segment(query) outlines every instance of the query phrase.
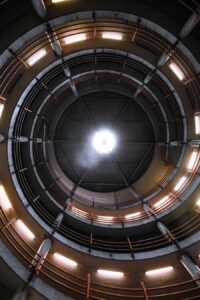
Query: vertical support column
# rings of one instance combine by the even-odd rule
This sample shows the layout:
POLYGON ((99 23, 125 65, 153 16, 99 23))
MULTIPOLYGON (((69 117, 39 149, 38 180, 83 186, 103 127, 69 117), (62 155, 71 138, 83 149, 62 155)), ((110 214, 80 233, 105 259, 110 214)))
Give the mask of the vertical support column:
POLYGON ((5 136, 2 134, 0 134, 0 143, 4 142, 5 140, 5 136))
POLYGON ((33 6, 38 16, 43 19, 46 17, 46 7, 43 0, 31 0, 33 6))
POLYGON ((16 292, 12 298, 12 300, 27 300, 28 298, 28 292, 27 288, 26 288, 23 286, 21 286, 16 292))
POLYGON ((37 275, 38 272, 42 266, 42 265, 44 262, 44 260, 48 254, 49 251, 52 244, 52 239, 49 237, 44 240, 43 241, 38 250, 36 255, 35 256, 33 262, 32 261, 33 272, 32 276, 35 275, 37 275))
POLYGON ((195 263, 190 256, 185 253, 185 254, 182 255, 180 261, 185 268, 191 276, 192 278, 197 279, 199 276, 199 281, 196 281, 196 283, 199 287, 200 285, 200 269, 195 263))
POLYGON ((196 12, 193 13, 188 19, 182 28, 179 34, 179 37, 182 39, 186 38, 189 35, 199 22, 200 20, 200 8, 197 8, 196 12))

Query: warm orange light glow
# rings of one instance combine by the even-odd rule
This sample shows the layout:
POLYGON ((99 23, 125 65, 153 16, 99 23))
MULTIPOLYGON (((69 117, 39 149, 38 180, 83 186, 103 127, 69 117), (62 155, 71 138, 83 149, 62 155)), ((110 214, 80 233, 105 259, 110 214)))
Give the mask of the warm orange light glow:
POLYGON ((98 221, 103 223, 104 222, 112 222, 113 221, 113 217, 111 216, 97 216, 97 219, 98 221))
POLYGON ((124 277, 124 273, 122 272, 114 271, 99 269, 97 272, 100 276, 109 278, 114 279, 122 279, 124 277))
POLYGON ((56 252, 54 254, 54 258, 59 262, 69 267, 76 267, 78 264, 74 261, 56 252))
POLYGON ((168 266, 168 267, 161 268, 147 271, 144 273, 148 276, 158 276, 166 274, 171 272, 171 270, 172 272, 174 268, 172 266, 168 266))
POLYGON ((200 198, 196 203, 196 205, 200 207, 200 198))
POLYGON ((3 186, 1 184, 0 186, 0 204, 3 209, 4 210, 6 211, 10 209, 12 206, 8 197, 3 186))

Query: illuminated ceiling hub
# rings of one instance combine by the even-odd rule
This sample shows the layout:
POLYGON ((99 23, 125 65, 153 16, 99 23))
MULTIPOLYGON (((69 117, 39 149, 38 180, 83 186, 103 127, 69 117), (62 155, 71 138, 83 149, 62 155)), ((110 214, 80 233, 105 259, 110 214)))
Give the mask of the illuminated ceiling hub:
POLYGON ((108 154, 111 152, 112 152, 116 145, 116 138, 115 136, 111 131, 107 130, 99 130, 101 131, 96 132, 93 138, 92 142, 93 146, 98 153, 103 154, 108 154))

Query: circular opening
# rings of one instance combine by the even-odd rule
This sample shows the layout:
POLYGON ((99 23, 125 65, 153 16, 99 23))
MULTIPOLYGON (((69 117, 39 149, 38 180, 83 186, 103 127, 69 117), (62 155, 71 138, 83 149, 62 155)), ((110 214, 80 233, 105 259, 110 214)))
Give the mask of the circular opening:
POLYGON ((94 136, 92 140, 92 144, 96 151, 101 154, 109 154, 115 148, 116 144, 116 139, 114 133, 109 130, 103 129, 105 130, 100 130, 94 134, 94 136))

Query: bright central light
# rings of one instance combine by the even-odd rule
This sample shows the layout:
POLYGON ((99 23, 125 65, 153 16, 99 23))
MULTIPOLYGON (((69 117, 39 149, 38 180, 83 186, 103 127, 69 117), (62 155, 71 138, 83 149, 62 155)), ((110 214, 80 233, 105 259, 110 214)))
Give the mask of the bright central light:
POLYGON ((98 153, 103 154, 109 154, 114 148, 116 144, 116 140, 114 134, 108 130, 103 130, 96 132, 96 133, 93 138, 92 142, 93 146, 98 153))

